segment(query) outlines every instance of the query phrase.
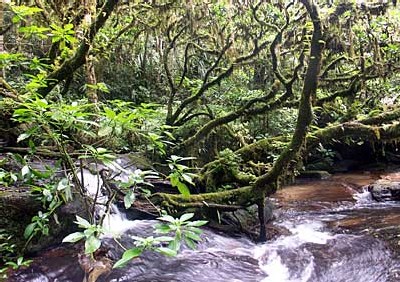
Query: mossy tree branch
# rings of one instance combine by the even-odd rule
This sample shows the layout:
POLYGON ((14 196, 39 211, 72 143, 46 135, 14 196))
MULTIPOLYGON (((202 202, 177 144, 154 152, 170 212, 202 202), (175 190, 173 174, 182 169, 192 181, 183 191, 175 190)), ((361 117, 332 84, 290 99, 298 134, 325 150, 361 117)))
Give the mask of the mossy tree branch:
POLYGON ((97 16, 95 20, 84 34, 84 38, 73 56, 62 63, 61 66, 56 69, 52 72, 46 77, 47 86, 38 90, 39 94, 45 96, 59 83, 68 77, 73 73, 85 63, 85 58, 87 55, 94 40, 96 34, 103 26, 117 5, 119 1, 117 0, 106 0, 101 10, 97 14, 97 16))
MULTIPOLYGON (((314 29, 312 33, 311 46, 306 74, 304 80, 300 103, 297 123, 295 131, 290 143, 274 164, 271 170, 267 173, 257 178, 251 186, 244 187, 221 192, 192 195, 188 197, 184 197, 181 195, 169 195, 161 193, 156 195, 164 206, 179 208, 200 207, 207 206, 211 202, 215 204, 232 203, 240 206, 255 203, 260 203, 264 201, 265 196, 270 195, 276 191, 278 178, 285 172, 287 166, 294 160, 298 159, 300 151, 304 146, 307 132, 312 119, 312 111, 311 98, 315 93, 317 88, 321 62, 322 52, 322 46, 321 42, 322 34, 322 29, 318 13, 316 7, 307 0, 303 0, 302 2, 306 9, 312 20, 314 29)), ((260 236, 264 237, 265 233, 260 236)))

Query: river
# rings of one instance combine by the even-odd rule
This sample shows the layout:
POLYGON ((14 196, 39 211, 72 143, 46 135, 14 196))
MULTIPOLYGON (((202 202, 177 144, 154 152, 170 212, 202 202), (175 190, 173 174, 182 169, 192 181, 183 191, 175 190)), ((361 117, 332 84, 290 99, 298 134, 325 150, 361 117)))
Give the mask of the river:
MULTIPOLYGON (((144 282, 181 281, 218 282, 233 281, 298 282, 389 282, 400 281, 400 261, 396 247, 399 243, 400 203, 379 203, 372 200, 369 192, 365 191, 362 187, 380 178, 399 181, 400 173, 396 170, 368 172, 366 171, 343 174, 337 174, 327 180, 304 180, 279 191, 272 199, 276 207, 276 219, 271 227, 280 230, 280 235, 264 244, 257 244, 244 237, 233 238, 206 228, 202 236, 203 240, 196 250, 184 249, 176 258, 168 258, 158 254, 149 252, 134 260, 125 268, 112 271, 100 277, 98 281, 139 281, 144 282)), ((42 253, 36 257, 29 268, 22 270, 10 277, 9 281, 33 282, 60 281, 82 282, 84 274, 78 262, 77 247, 61 246, 42 253)), ((146 236, 151 234, 155 222, 150 220, 134 221, 119 219, 119 225, 129 226, 119 240, 129 245, 130 235, 146 236)), ((103 244, 109 258, 116 259, 123 251, 112 239, 105 239, 103 244)))

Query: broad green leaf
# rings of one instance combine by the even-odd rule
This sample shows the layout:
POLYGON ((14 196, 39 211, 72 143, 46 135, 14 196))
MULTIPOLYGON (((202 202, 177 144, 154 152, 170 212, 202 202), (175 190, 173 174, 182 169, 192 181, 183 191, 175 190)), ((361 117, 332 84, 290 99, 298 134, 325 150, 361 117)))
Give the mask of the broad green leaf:
POLYGON ((109 151, 105 148, 99 147, 101 148, 94 149, 96 150, 98 154, 104 154, 108 152, 109 151))
POLYGON ((168 246, 168 248, 173 249, 171 250, 179 251, 181 246, 181 243, 179 238, 175 238, 175 240, 171 241, 168 246))
POLYGON ((24 238, 27 239, 32 235, 36 226, 36 222, 34 222, 30 223, 30 224, 26 226, 24 233, 24 238))
POLYGON ((21 174, 23 178, 30 173, 30 169, 28 165, 25 165, 21 170, 21 174))
POLYGON ((124 252, 121 259, 119 260, 114 264, 113 268, 118 268, 122 267, 128 263, 128 262, 134 258, 140 256, 143 251, 142 249, 138 248, 132 248, 134 249, 130 249, 124 252))
POLYGON ((96 237, 94 236, 90 236, 86 239, 85 244, 85 254, 91 254, 95 252, 101 245, 101 241, 96 237))
POLYGON ((88 228, 83 231, 84 235, 87 237, 94 236, 95 231, 96 232, 95 228, 91 227, 92 228, 88 228))
POLYGON ((124 204, 126 209, 129 209, 132 205, 135 200, 135 195, 132 190, 129 190, 127 194, 124 197, 124 204))
POLYGON ((86 236, 81 232, 77 232, 70 234, 63 239, 62 242, 74 243, 84 238, 86 236))
POLYGON ((177 187, 178 183, 180 182, 179 178, 179 174, 177 173, 173 173, 169 175, 169 177, 171 184, 173 187, 177 187))
POLYGON ((186 185, 187 184, 185 184, 181 182, 180 181, 177 185, 177 187, 180 193, 185 197, 189 197, 190 195, 190 191, 186 185))
POLYGON ((175 256, 177 255, 177 251, 175 250, 171 250, 173 249, 162 247, 158 247, 160 248, 156 248, 155 250, 160 253, 167 256, 175 256))
POLYGON ((64 178, 60 180, 57 186, 57 190, 59 191, 66 190, 64 189, 69 188, 70 184, 69 186, 69 182, 67 178, 64 178))
POLYGON ((208 223, 208 221, 200 220, 199 221, 195 221, 191 222, 188 223, 187 226, 191 226, 196 227, 202 226, 208 223))
POLYGON ((180 218, 180 221, 183 222, 184 222, 190 219, 194 216, 194 213, 185 213, 187 214, 183 214, 180 218))
POLYGON ((18 179, 17 175, 11 172, 10 171, 10 176, 13 181, 16 182, 18 179))
POLYGON ((86 220, 77 215, 76 214, 76 219, 75 223, 77 223, 79 227, 84 228, 90 228, 92 225, 86 220))
POLYGON ((158 218, 159 220, 166 221, 172 223, 176 222, 175 221, 175 220, 172 216, 168 215, 164 215, 164 216, 158 218))
POLYGON ((32 135, 28 133, 22 133, 22 135, 21 133, 17 139, 17 143, 18 143, 30 137, 32 135))
POLYGON ((107 118, 112 119, 113 119, 117 116, 116 115, 115 111, 114 111, 111 109, 107 107, 103 109, 105 110, 104 111, 105 113, 107 118))
POLYGON ((185 181, 193 185, 194 185, 193 180, 192 182, 192 177, 188 174, 187 173, 183 173, 182 176, 185 181))
POLYGON ((72 30, 74 26, 74 25, 70 23, 65 25, 64 26, 64 30, 68 31, 66 30, 72 30))
POLYGON ((184 233, 185 237, 186 237, 194 241, 201 241, 201 239, 199 235, 195 233, 188 231, 187 231, 184 233))
POLYGON ((171 155, 170 159, 174 162, 176 162, 182 159, 181 157, 175 155, 171 155))
POLYGON ((171 232, 171 229, 168 225, 164 224, 156 224, 155 227, 157 233, 161 233, 164 234, 171 232))
POLYGON ((187 246, 192 249, 194 250, 196 247, 196 243, 192 240, 190 238, 184 237, 184 240, 187 246))

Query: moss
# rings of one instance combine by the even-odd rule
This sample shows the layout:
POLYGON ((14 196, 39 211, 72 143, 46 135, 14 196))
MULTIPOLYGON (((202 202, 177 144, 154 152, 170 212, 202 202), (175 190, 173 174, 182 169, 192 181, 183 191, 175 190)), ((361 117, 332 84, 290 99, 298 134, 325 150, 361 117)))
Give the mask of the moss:
POLYGON ((144 170, 148 170, 152 169, 152 165, 149 159, 147 158, 143 155, 139 153, 131 153, 127 155, 129 159, 137 168, 144 170))

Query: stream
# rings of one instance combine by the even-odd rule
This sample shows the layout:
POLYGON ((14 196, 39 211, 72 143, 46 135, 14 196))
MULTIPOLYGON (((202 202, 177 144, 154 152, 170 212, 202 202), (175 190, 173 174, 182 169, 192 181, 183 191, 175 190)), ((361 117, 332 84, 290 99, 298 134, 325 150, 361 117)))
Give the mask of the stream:
MULTIPOLYGON (((144 282, 181 281, 217 282, 233 281, 298 282, 389 282, 400 281, 400 260, 396 248, 399 244, 400 203, 388 202, 380 203, 373 201, 369 193, 361 187, 381 178, 400 181, 400 172, 393 170, 375 172, 356 172, 344 174, 337 174, 326 180, 304 180, 279 191, 272 200, 277 208, 275 212, 276 218, 271 228, 281 230, 278 236, 266 243, 258 244, 243 237, 233 238, 204 227, 203 240, 196 250, 185 249, 172 259, 159 254, 147 252, 124 268, 115 270, 101 276, 98 281, 139 281, 144 282)), ((77 248, 70 245, 64 245, 45 252, 34 258, 31 266, 12 275, 8 281, 34 282, 59 281, 81 282, 85 276, 78 262, 77 248)), ((124 231, 119 241, 129 246, 130 235, 149 236, 152 232, 155 221, 150 220, 132 221, 125 218, 123 214, 117 213, 109 220, 119 229, 124 231)), ((104 238, 103 244, 109 258, 116 259, 124 252, 112 239, 104 238)))

